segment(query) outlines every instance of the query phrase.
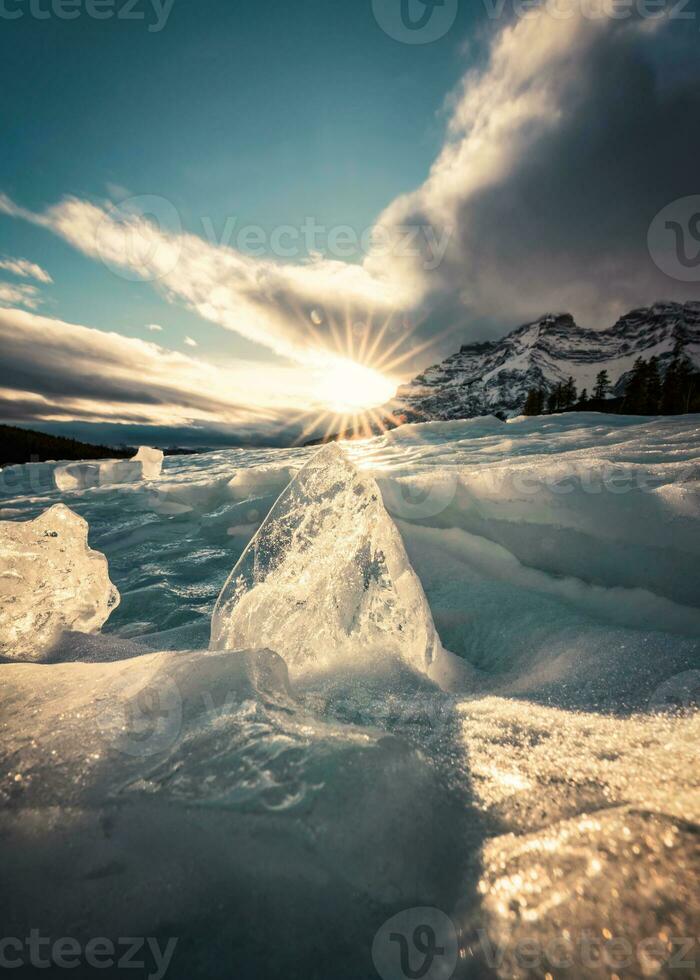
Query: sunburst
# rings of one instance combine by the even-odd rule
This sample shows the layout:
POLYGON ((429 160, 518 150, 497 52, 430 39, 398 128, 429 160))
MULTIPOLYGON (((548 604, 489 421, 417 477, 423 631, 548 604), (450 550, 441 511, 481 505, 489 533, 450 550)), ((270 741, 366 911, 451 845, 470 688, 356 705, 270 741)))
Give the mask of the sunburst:
POLYGON ((423 322, 412 323, 402 314, 393 312, 378 318, 372 313, 363 315, 361 325, 353 322, 352 310, 347 306, 340 321, 324 312, 322 317, 315 309, 310 317, 308 311, 295 311, 304 322, 312 341, 308 355, 308 364, 323 374, 320 390, 314 391, 314 399, 323 403, 326 407, 310 418, 307 411, 301 411, 285 422, 286 427, 303 421, 302 430, 294 442, 299 446, 318 432, 324 441, 334 437, 359 439, 372 437, 394 427, 400 420, 392 415, 390 405, 399 381, 399 372, 404 365, 443 340, 455 328, 451 328, 418 344, 415 336, 423 322))

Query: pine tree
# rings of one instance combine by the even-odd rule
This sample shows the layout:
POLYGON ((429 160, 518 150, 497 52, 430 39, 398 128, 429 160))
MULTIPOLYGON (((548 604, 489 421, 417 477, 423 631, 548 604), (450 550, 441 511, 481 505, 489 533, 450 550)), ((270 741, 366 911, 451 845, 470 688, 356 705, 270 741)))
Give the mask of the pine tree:
POLYGON ((645 414, 654 415, 659 412, 661 399, 661 383, 658 366, 658 358, 654 355, 648 363, 646 379, 645 406, 645 414))
POLYGON ((678 369, 678 363, 675 358, 673 359, 667 368, 662 387, 660 410, 661 414, 666 415, 671 415, 675 414, 679 411, 680 399, 678 369))
POLYGON ((561 410, 563 399, 563 392, 562 385, 558 384, 550 393, 547 400, 547 408, 549 413, 553 414, 561 410))
POLYGON ((597 376, 593 395, 594 399, 599 401, 605 399, 611 388, 611 384, 607 370, 602 370, 597 376))
POLYGON ((544 407, 544 391, 540 389, 529 389, 523 412, 527 416, 537 416, 541 415, 544 407))
POLYGON ((562 389, 562 407, 564 410, 572 408, 576 402, 577 396, 577 391, 574 379, 571 375, 562 389))
POLYGON ((675 346, 672 360, 667 370, 662 387, 660 403, 660 410, 662 414, 680 414, 692 411, 698 394, 699 384, 698 375, 684 350, 683 343, 679 339, 675 346))
POLYGON ((585 410, 589 399, 588 393, 585 387, 581 392, 578 400, 577 407, 580 410, 585 410))
POLYGON ((686 413, 690 412, 693 398, 693 390, 695 386, 696 378, 692 363, 684 352, 679 359, 677 371, 678 385, 678 409, 679 413, 686 413))
POLYGON ((646 407, 646 398, 648 365, 642 357, 638 357, 635 362, 631 373, 626 385, 623 406, 623 411, 627 414, 644 414, 646 407))

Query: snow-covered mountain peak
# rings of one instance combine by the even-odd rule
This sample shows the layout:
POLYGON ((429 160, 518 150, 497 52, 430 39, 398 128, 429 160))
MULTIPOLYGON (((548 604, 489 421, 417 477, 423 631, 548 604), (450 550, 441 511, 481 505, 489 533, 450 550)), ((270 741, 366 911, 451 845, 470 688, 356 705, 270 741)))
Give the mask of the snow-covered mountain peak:
POLYGON ((677 343, 681 342, 691 360, 700 365, 700 302, 677 303, 669 301, 634 310, 622 317, 611 327, 600 330, 579 327, 571 313, 548 313, 537 320, 518 327, 502 339, 463 345, 458 353, 429 368, 401 388, 386 410, 409 421, 466 418, 499 412, 508 415, 519 415, 530 388, 541 388, 548 391, 573 376, 578 389, 593 390, 597 373, 606 369, 614 385, 628 373, 637 357, 658 357, 662 368, 671 358, 677 343))

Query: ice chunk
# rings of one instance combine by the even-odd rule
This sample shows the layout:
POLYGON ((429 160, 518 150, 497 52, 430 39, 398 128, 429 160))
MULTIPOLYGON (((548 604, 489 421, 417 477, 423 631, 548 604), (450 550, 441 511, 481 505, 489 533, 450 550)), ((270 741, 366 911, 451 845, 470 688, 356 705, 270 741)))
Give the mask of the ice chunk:
POLYGON ((162 451, 141 446, 135 456, 128 460, 109 460, 71 463, 56 467, 54 477, 57 488, 62 491, 77 490, 104 485, 129 483, 154 480, 160 476, 164 455, 162 451))
POLYGON ((141 463, 142 471, 142 478, 145 480, 152 480, 156 479, 160 476, 164 455, 163 451, 144 446, 141 446, 138 451, 132 459, 131 462, 137 461, 141 463))
POLYGON ((463 881, 463 842, 467 837, 464 801, 453 798, 426 756, 387 732, 317 717, 289 690, 284 662, 272 652, 262 651, 157 653, 114 664, 0 665, 0 862, 3 890, 3 934, 20 936, 28 920, 40 922, 49 947, 61 937, 74 936, 84 947, 91 937, 166 936, 181 936, 167 980, 251 980, 256 977, 353 980, 370 976, 372 937, 395 909, 425 905, 449 908, 463 881), (342 971, 333 967, 342 930, 342 971), (266 934, 281 940, 261 943, 261 921, 266 934))
POLYGON ((70 629, 89 633, 99 629, 119 602, 119 593, 109 579, 107 560, 103 555, 90 549, 87 542, 88 525, 85 520, 62 504, 57 504, 30 522, 0 522, 0 655, 9 659, 38 661, 44 658, 63 631, 70 629))
POLYGON ((369 653, 396 654, 419 670, 428 670, 440 647, 424 592, 407 558, 400 535, 384 507, 374 478, 354 468, 337 445, 331 444, 319 451, 303 468, 280 497, 233 570, 217 602, 212 622, 211 649, 272 648, 285 658, 291 670, 307 665, 322 666, 341 658, 358 658, 369 653))

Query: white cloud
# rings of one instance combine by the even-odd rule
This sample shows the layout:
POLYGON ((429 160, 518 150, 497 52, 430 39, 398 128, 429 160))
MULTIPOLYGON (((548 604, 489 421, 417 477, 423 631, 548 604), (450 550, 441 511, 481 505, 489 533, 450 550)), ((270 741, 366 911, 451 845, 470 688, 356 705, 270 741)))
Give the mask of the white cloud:
POLYGON ((41 300, 38 289, 32 285, 24 284, 10 284, 0 282, 0 305, 7 306, 21 305, 33 310, 40 304, 41 300))
POLYGON ((129 279, 139 277, 154 282, 170 301, 182 303, 200 316, 294 360, 305 363, 330 341, 331 331, 321 332, 311 319, 311 310, 324 307, 327 315, 323 323, 344 322, 349 310, 359 310, 356 319, 371 312, 382 318, 395 309, 402 308, 413 297, 410 284, 399 287, 397 283, 369 273, 363 266, 323 258, 297 265, 250 257, 225 246, 213 245, 194 235, 171 233, 132 211, 115 211, 70 197, 40 214, 31 213, 0 194, 0 211, 52 230, 87 255, 104 262, 113 271, 124 270, 129 279))
POLYGON ((191 337, 187 336, 184 339, 184 344, 192 348, 196 348, 198 345, 197 341, 191 337))
POLYGON ((147 325, 147 329, 152 332, 160 332, 164 331, 162 326, 158 324, 153 323, 147 325))
POLYGON ((52 276, 37 264, 24 259, 6 257, 4 258, 0 257, 0 270, 3 270, 22 278, 32 278, 39 282, 50 285, 53 281, 52 276))

